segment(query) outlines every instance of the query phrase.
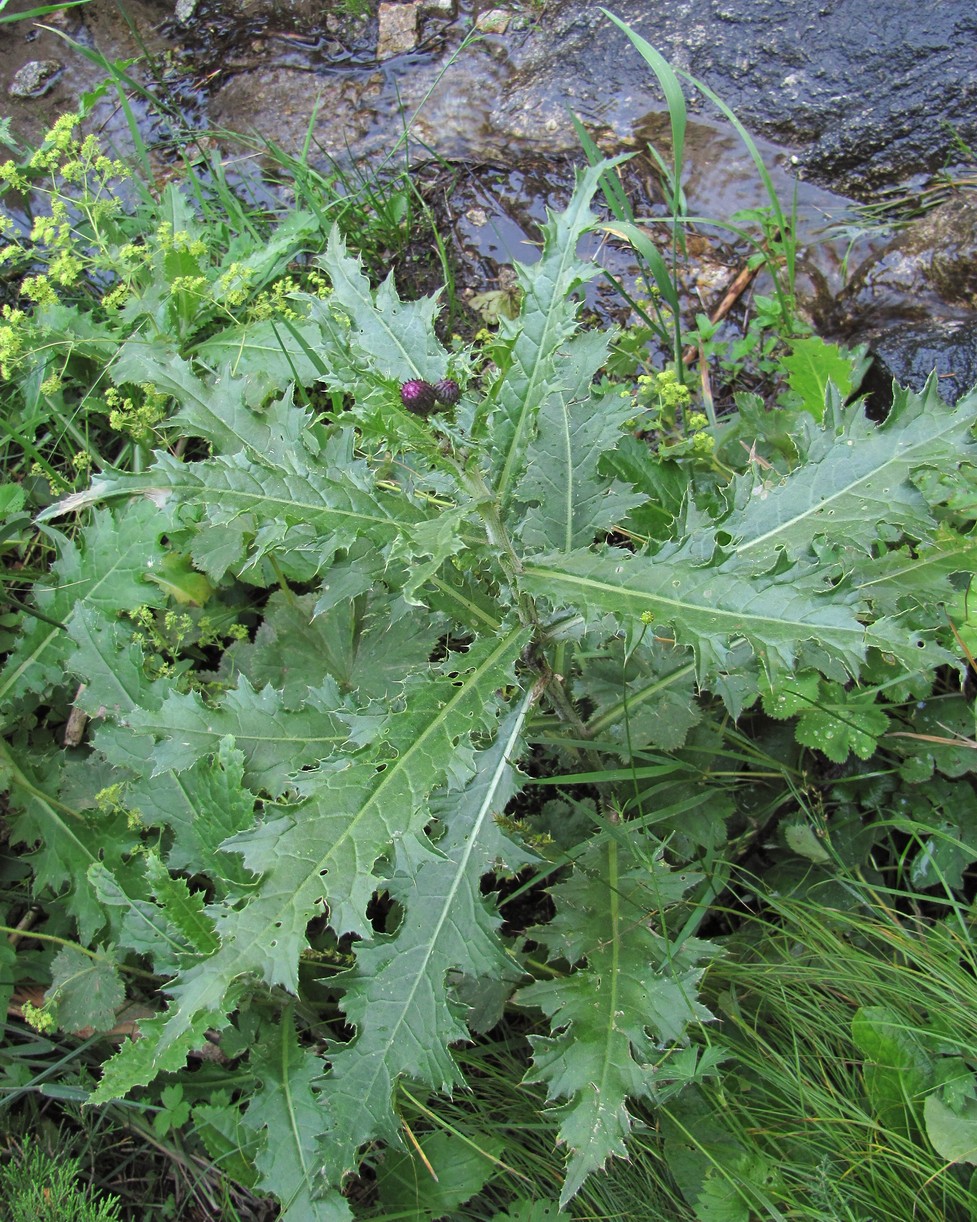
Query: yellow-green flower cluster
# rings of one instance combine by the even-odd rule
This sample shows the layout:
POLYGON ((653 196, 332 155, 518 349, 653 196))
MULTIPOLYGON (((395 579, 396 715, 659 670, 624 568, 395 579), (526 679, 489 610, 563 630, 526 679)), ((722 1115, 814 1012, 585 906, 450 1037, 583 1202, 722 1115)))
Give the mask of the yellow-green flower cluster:
POLYGON ((26 277, 21 283, 20 287, 21 295, 28 300, 40 306, 54 305, 58 304, 58 296, 48 276, 41 274, 34 276, 26 277))
POLYGON ((120 280, 116 285, 102 296, 101 301, 101 305, 107 310, 114 310, 123 306, 129 295, 131 288, 131 284, 126 280, 120 280))
POLYGON ((142 398, 125 397, 117 388, 111 387, 105 391, 104 398, 109 411, 109 425, 113 430, 126 434, 138 443, 144 444, 152 439, 155 429, 167 414, 167 396, 148 383, 142 383, 139 388, 142 393, 142 398))
POLYGON ((129 807, 124 800, 124 789, 122 783, 116 783, 102 789, 96 793, 95 800, 96 808, 100 816, 107 819, 124 814, 129 830, 137 830, 143 826, 144 822, 140 808, 129 807))
POLYGON ((24 311, 5 304, 0 309, 0 378, 11 380, 14 376, 16 368, 29 349, 28 324, 24 311))
POLYGON ((668 367, 654 373, 637 375, 633 396, 636 411, 647 413, 642 425, 646 430, 655 429, 671 432, 691 404, 691 391, 681 380, 673 368, 668 367))
POLYGON ((200 298, 205 297, 208 284, 206 277, 202 275, 185 275, 175 277, 170 283, 170 289, 173 294, 183 293, 200 298))
POLYGON ((226 308, 230 310, 243 306, 248 300, 251 294, 251 286, 255 273, 255 269, 234 261, 219 277, 215 285, 215 298, 226 308))
POLYGON ((62 287, 70 287, 77 283, 83 272, 84 266, 81 260, 73 254, 62 251, 51 260, 48 269, 48 275, 51 281, 62 287))
POLYGON ((30 189, 30 181, 13 161, 9 160, 0 165, 0 185, 22 194, 26 194, 30 189))
MULTIPOLYGON (((0 210, 0 236, 16 238, 17 230, 12 218, 0 210)), ((22 252, 20 242, 15 241, 0 248, 0 263, 11 259, 22 252)))
POLYGON ((19 288, 23 299, 41 308, 58 304, 64 290, 77 289, 89 269, 118 272, 118 254, 112 250, 111 225, 124 211, 116 186, 130 175, 124 163, 106 156, 94 134, 78 139, 79 114, 67 114, 58 118, 22 169, 10 161, 0 165, 0 191, 6 186, 30 197, 34 205, 43 201, 44 211, 34 216, 27 242, 17 241, 17 229, 10 217, 0 213, 0 233, 14 239, 0 249, 0 263, 27 258, 44 269, 22 279, 19 288))
POLYGON ((48 1006, 38 1007, 29 1001, 24 1001, 21 1008, 22 1017, 26 1023, 39 1033, 46 1034, 54 1031, 57 1027, 57 1021, 48 1006))
POLYGON ((75 130, 81 122, 81 114, 69 113, 60 115, 46 135, 42 144, 34 153, 28 163, 28 167, 33 170, 53 170, 62 158, 77 151, 78 145, 75 135, 75 130))
POLYGON ((642 396, 652 410, 657 410, 662 416, 673 419, 677 414, 687 408, 691 401, 691 391, 679 378, 674 368, 668 367, 656 373, 648 375, 639 375, 637 380, 642 396))
POLYGON ((174 654, 178 653, 193 630, 193 621, 188 614, 170 610, 166 612, 163 618, 163 629, 166 635, 167 648, 174 654))
POLYGON ((53 198, 50 205, 51 212, 35 217, 29 238, 36 244, 56 247, 67 248, 71 246, 73 239, 72 229, 68 205, 66 200, 59 198, 53 198))
POLYGON ((638 375, 631 387, 621 387, 621 397, 633 399, 636 415, 628 427, 637 426, 646 432, 658 432, 664 450, 671 454, 683 453, 706 457, 712 454, 716 439, 708 432, 709 418, 701 411, 691 410, 692 392, 672 366, 653 373, 638 375))
POLYGON ((294 321, 300 317, 299 313, 291 303, 290 298, 294 293, 307 292, 318 297, 326 297, 332 291, 324 272, 317 269, 310 269, 300 280, 291 275, 285 275, 266 290, 256 296, 248 309, 246 317, 247 321, 263 321, 273 318, 294 321))
POLYGON ((63 182, 82 186, 89 192, 94 186, 96 194, 101 194, 109 185, 126 179, 130 176, 128 168, 123 162, 106 156, 97 137, 91 133, 79 141, 76 130, 81 121, 81 115, 74 113, 60 116, 46 135, 44 141, 29 159, 26 170, 35 174, 47 173, 58 176, 63 182))
POLYGON ((692 452, 697 455, 703 457, 711 456, 715 449, 716 440, 712 434, 704 431, 696 431, 692 436, 692 452))
POLYGON ((204 259, 208 253, 208 248, 206 242, 184 230, 174 231, 171 222, 163 222, 156 228, 155 237, 160 249, 165 253, 170 252, 177 252, 186 253, 196 260, 204 259))
POLYGON ((38 480, 47 482, 54 493, 59 494, 70 490, 70 485, 61 474, 52 470, 50 466, 34 460, 29 467, 30 475, 38 480))

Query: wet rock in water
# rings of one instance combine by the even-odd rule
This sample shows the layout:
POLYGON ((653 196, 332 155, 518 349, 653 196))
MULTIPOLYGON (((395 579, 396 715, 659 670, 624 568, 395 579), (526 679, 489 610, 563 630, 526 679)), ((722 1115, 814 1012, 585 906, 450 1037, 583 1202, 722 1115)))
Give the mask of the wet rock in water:
POLYGON ((32 60, 22 66, 14 75, 8 87, 9 96, 17 98, 40 98, 51 89, 63 69, 63 64, 55 59, 32 60))
MULTIPOLYGON (((785 4, 780 0, 669 0, 649 6, 646 0, 620 0, 613 10, 678 68, 686 69, 713 89, 753 131, 797 148, 800 169, 813 180, 858 198, 869 198, 878 186, 903 181, 916 172, 940 168, 953 147, 949 126, 971 145, 977 138, 977 8, 972 0, 946 0, 934 5, 908 5, 902 0, 835 0, 830 4, 785 4)), ((662 109, 661 90, 641 56, 590 0, 567 0, 547 6, 545 21, 515 57, 518 70, 502 109, 528 131, 534 109, 546 116, 569 103, 587 119, 623 133, 637 112, 662 109)))
POLYGON ((946 314, 945 307, 971 309, 977 299, 977 198, 962 194, 944 202, 903 228, 886 247, 857 269, 841 302, 851 317, 890 314, 928 318, 935 312, 946 314))
POLYGON ((919 221, 914 223, 910 240, 913 246, 923 252, 929 252, 929 270, 932 284, 943 300, 950 304, 971 307, 977 302, 977 197, 969 193, 948 201, 934 209, 919 221))
MULTIPOLYGON (((543 21, 511 20, 506 32, 488 35, 449 65, 470 20, 483 24, 505 10, 490 8, 452 23, 448 0, 412 0, 380 4, 379 20, 360 23, 369 36, 369 53, 360 56, 360 35, 338 36, 346 56, 330 56, 320 36, 326 18, 308 12, 310 0, 209 0, 191 24, 202 28, 224 12, 220 30, 265 20, 259 53, 209 63, 202 48, 196 69, 209 79, 209 119, 216 125, 259 132, 284 145, 290 134, 275 121, 282 105, 311 119, 319 90, 328 92, 336 76, 368 71, 384 60, 384 95, 371 104, 370 139, 362 144, 356 128, 343 140, 353 161, 382 152, 402 136, 403 114, 421 110, 415 121, 417 142, 443 157, 508 163, 522 155, 579 155, 579 143, 569 112, 578 113, 607 148, 642 140, 639 128, 649 114, 664 112, 662 90, 639 53, 591 0, 549 0, 543 21), (307 70, 313 86, 273 98, 272 78, 285 66, 307 70), (413 52, 408 65, 386 65, 404 52, 413 52), (250 103, 249 91, 268 99, 268 109, 250 103), (236 85, 241 76, 255 81, 249 90, 236 85), (311 35, 305 52, 295 34, 311 35)), ((797 154, 799 173, 848 195, 871 198, 877 186, 943 165, 951 142, 948 124, 966 141, 977 142, 977 73, 974 68, 977 14, 973 0, 943 0, 939 5, 907 6, 903 0, 876 0, 868 14, 863 0, 835 0, 829 5, 785 5, 779 0, 622 0, 615 10, 678 67, 692 71, 729 103, 754 133, 787 145, 797 154)), ((697 96, 691 105, 712 118, 713 106, 697 96)), ((321 126, 336 127, 326 105, 319 110, 321 126)))
POLYGON ((947 402, 954 403, 977 383, 977 316, 930 321, 890 322, 875 334, 863 332, 860 338, 867 339, 875 359, 874 366, 862 389, 879 397, 884 404, 891 401, 891 380, 917 391, 921 390, 932 373, 936 371, 940 393, 947 402))
POLYGON ((394 56, 414 50, 417 44, 418 28, 418 5, 411 3, 380 3, 378 13, 378 27, 377 60, 381 62, 394 56))
POLYGON ((973 309, 977 293, 977 200, 960 193, 904 227, 882 251, 858 268, 840 302, 847 319, 847 339, 867 343, 876 361, 872 377, 876 396, 885 403, 892 378, 918 391, 935 369, 942 395, 952 403, 977 382, 977 314, 973 309))

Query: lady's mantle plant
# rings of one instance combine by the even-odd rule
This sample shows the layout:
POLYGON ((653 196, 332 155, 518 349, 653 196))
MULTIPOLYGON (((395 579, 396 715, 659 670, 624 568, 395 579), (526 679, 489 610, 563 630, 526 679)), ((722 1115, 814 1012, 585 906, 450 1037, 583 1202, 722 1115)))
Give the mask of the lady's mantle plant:
POLYGON ((195 1104, 194 1121, 216 1150, 244 1148, 257 1186, 279 1196, 290 1219, 352 1218, 343 1181, 399 1138, 401 1090, 447 1092, 463 1084, 451 1048, 495 1024, 504 1005, 545 1017, 549 1033, 534 1036, 530 1080, 545 1085, 569 1153, 563 1202, 611 1155, 624 1155, 632 1102, 654 1105, 716 1066, 687 1045, 690 1029, 709 1018, 696 989, 713 948, 693 937, 688 903, 701 877, 655 835, 656 809, 625 807, 652 753, 677 748, 711 700, 735 716, 762 696, 773 710, 819 681, 856 695, 862 676, 907 681, 947 662, 939 604, 971 557, 946 508, 973 457, 974 394, 948 409, 934 392, 900 394, 881 427, 832 393, 792 417, 793 457, 728 479, 694 476, 677 499, 652 448, 628 432, 630 403, 599 379, 612 337, 578 327, 575 293, 596 269, 575 256, 604 164, 585 173, 566 212, 549 219, 540 261, 520 269, 521 314, 503 324, 481 381, 434 337, 435 301, 401 302, 390 280, 374 291, 335 233, 321 262, 333 292, 295 300, 298 319, 227 328, 184 357, 161 335, 125 342, 109 369, 117 385, 146 384, 174 400, 169 446, 139 475, 104 474, 46 518, 58 560, 35 602, 45 617, 19 639, 0 681, 8 729, 5 776, 19 809, 11 835, 27 847, 50 931, 78 941, 51 960, 50 1006, 65 1029, 112 1028, 127 991, 158 1010, 107 1063, 93 1103, 145 1087, 217 1040, 224 1055, 225 1094, 195 1104), (522 789, 557 762, 582 776, 593 819, 547 840, 522 789), (529 869, 549 878, 550 917, 521 937, 505 937, 486 878, 529 869), (422 419, 402 406, 401 385, 452 378, 467 387, 456 406, 422 419), (31 725, 72 702, 90 718, 89 745, 67 752, 31 725), (202 619, 247 626, 242 633, 200 637, 202 619), (69 538, 49 523, 77 510, 85 523, 69 538))

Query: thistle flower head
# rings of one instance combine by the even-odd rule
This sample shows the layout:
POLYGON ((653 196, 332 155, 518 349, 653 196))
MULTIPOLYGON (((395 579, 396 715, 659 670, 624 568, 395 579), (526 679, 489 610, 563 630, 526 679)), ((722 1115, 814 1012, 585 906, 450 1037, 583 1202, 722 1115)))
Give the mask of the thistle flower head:
POLYGON ((419 379, 411 379, 401 385, 401 399, 403 406, 409 410, 422 415, 429 413, 435 406, 437 399, 435 388, 429 382, 419 379))

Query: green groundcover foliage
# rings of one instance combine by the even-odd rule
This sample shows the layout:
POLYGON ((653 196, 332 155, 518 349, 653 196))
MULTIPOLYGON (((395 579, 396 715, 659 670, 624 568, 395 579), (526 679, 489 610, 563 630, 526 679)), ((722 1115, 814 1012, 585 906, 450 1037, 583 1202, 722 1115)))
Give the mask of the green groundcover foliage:
MULTIPOLYGON (((173 410, 150 426, 157 445, 144 469, 104 469, 41 516, 54 564, 35 587, 0 678, 3 780, 11 795, 10 835, 29 865, 49 940, 28 966, 50 982, 41 1014, 67 1031, 111 1031, 128 1002, 139 1005, 139 1034, 107 1058, 92 1104, 166 1088, 208 1145, 246 1183, 281 1200, 284 1218, 333 1222, 365 1215, 347 1185, 369 1169, 393 1209, 405 1171, 404 1100, 464 1089, 457 1049, 514 1013, 533 1031, 527 1080, 544 1088, 567 1156, 561 1206, 628 1144, 636 1116, 714 1079, 724 1051, 698 1037, 711 1016, 700 989, 717 947, 695 936, 731 808, 690 761, 717 755, 720 729, 754 709, 792 728, 783 738, 837 762, 870 758, 905 703, 925 702, 961 665, 944 607, 959 599, 975 560, 970 528, 977 393, 948 408, 933 382, 920 394, 900 390, 881 424, 838 391, 856 358, 809 338, 795 354, 793 391, 762 464, 742 441, 766 408, 748 397, 693 450, 670 453, 640 435, 634 399, 604 375, 616 336, 580 327, 578 293, 597 269, 576 255, 606 163, 583 172, 567 210, 548 219, 538 262, 518 268, 521 308, 481 348, 444 347, 436 335, 437 300, 401 301, 391 278, 374 288, 335 230, 319 263, 326 289, 291 296, 288 316, 214 328, 185 352, 171 328, 149 325, 170 307, 153 285, 126 305, 131 333, 105 367, 116 387, 141 386, 173 410), (460 402, 422 417, 402 406, 402 382, 458 382, 460 402), (502 924, 501 884, 528 877, 537 884, 523 925, 502 924), (205 1096, 187 1070, 212 1046, 205 1096), (69 709, 88 731, 62 745, 69 709)), ((424 1137, 424 1159, 441 1167, 432 1217, 476 1193, 504 1152, 488 1137, 470 1169, 443 1134, 424 1137)), ((836 849, 799 816, 785 832, 795 858, 816 872, 836 849)), ((907 781, 953 774, 945 759, 900 751, 892 746, 907 781)), ((940 880, 972 861, 973 828, 944 844, 940 880)), ((863 1044, 889 1020, 880 1009, 864 1011, 856 1038, 863 1044)), ((921 843, 915 865, 923 889, 934 852, 921 843)), ((924 1114, 937 1129, 949 1104, 936 1099, 924 1114)))

